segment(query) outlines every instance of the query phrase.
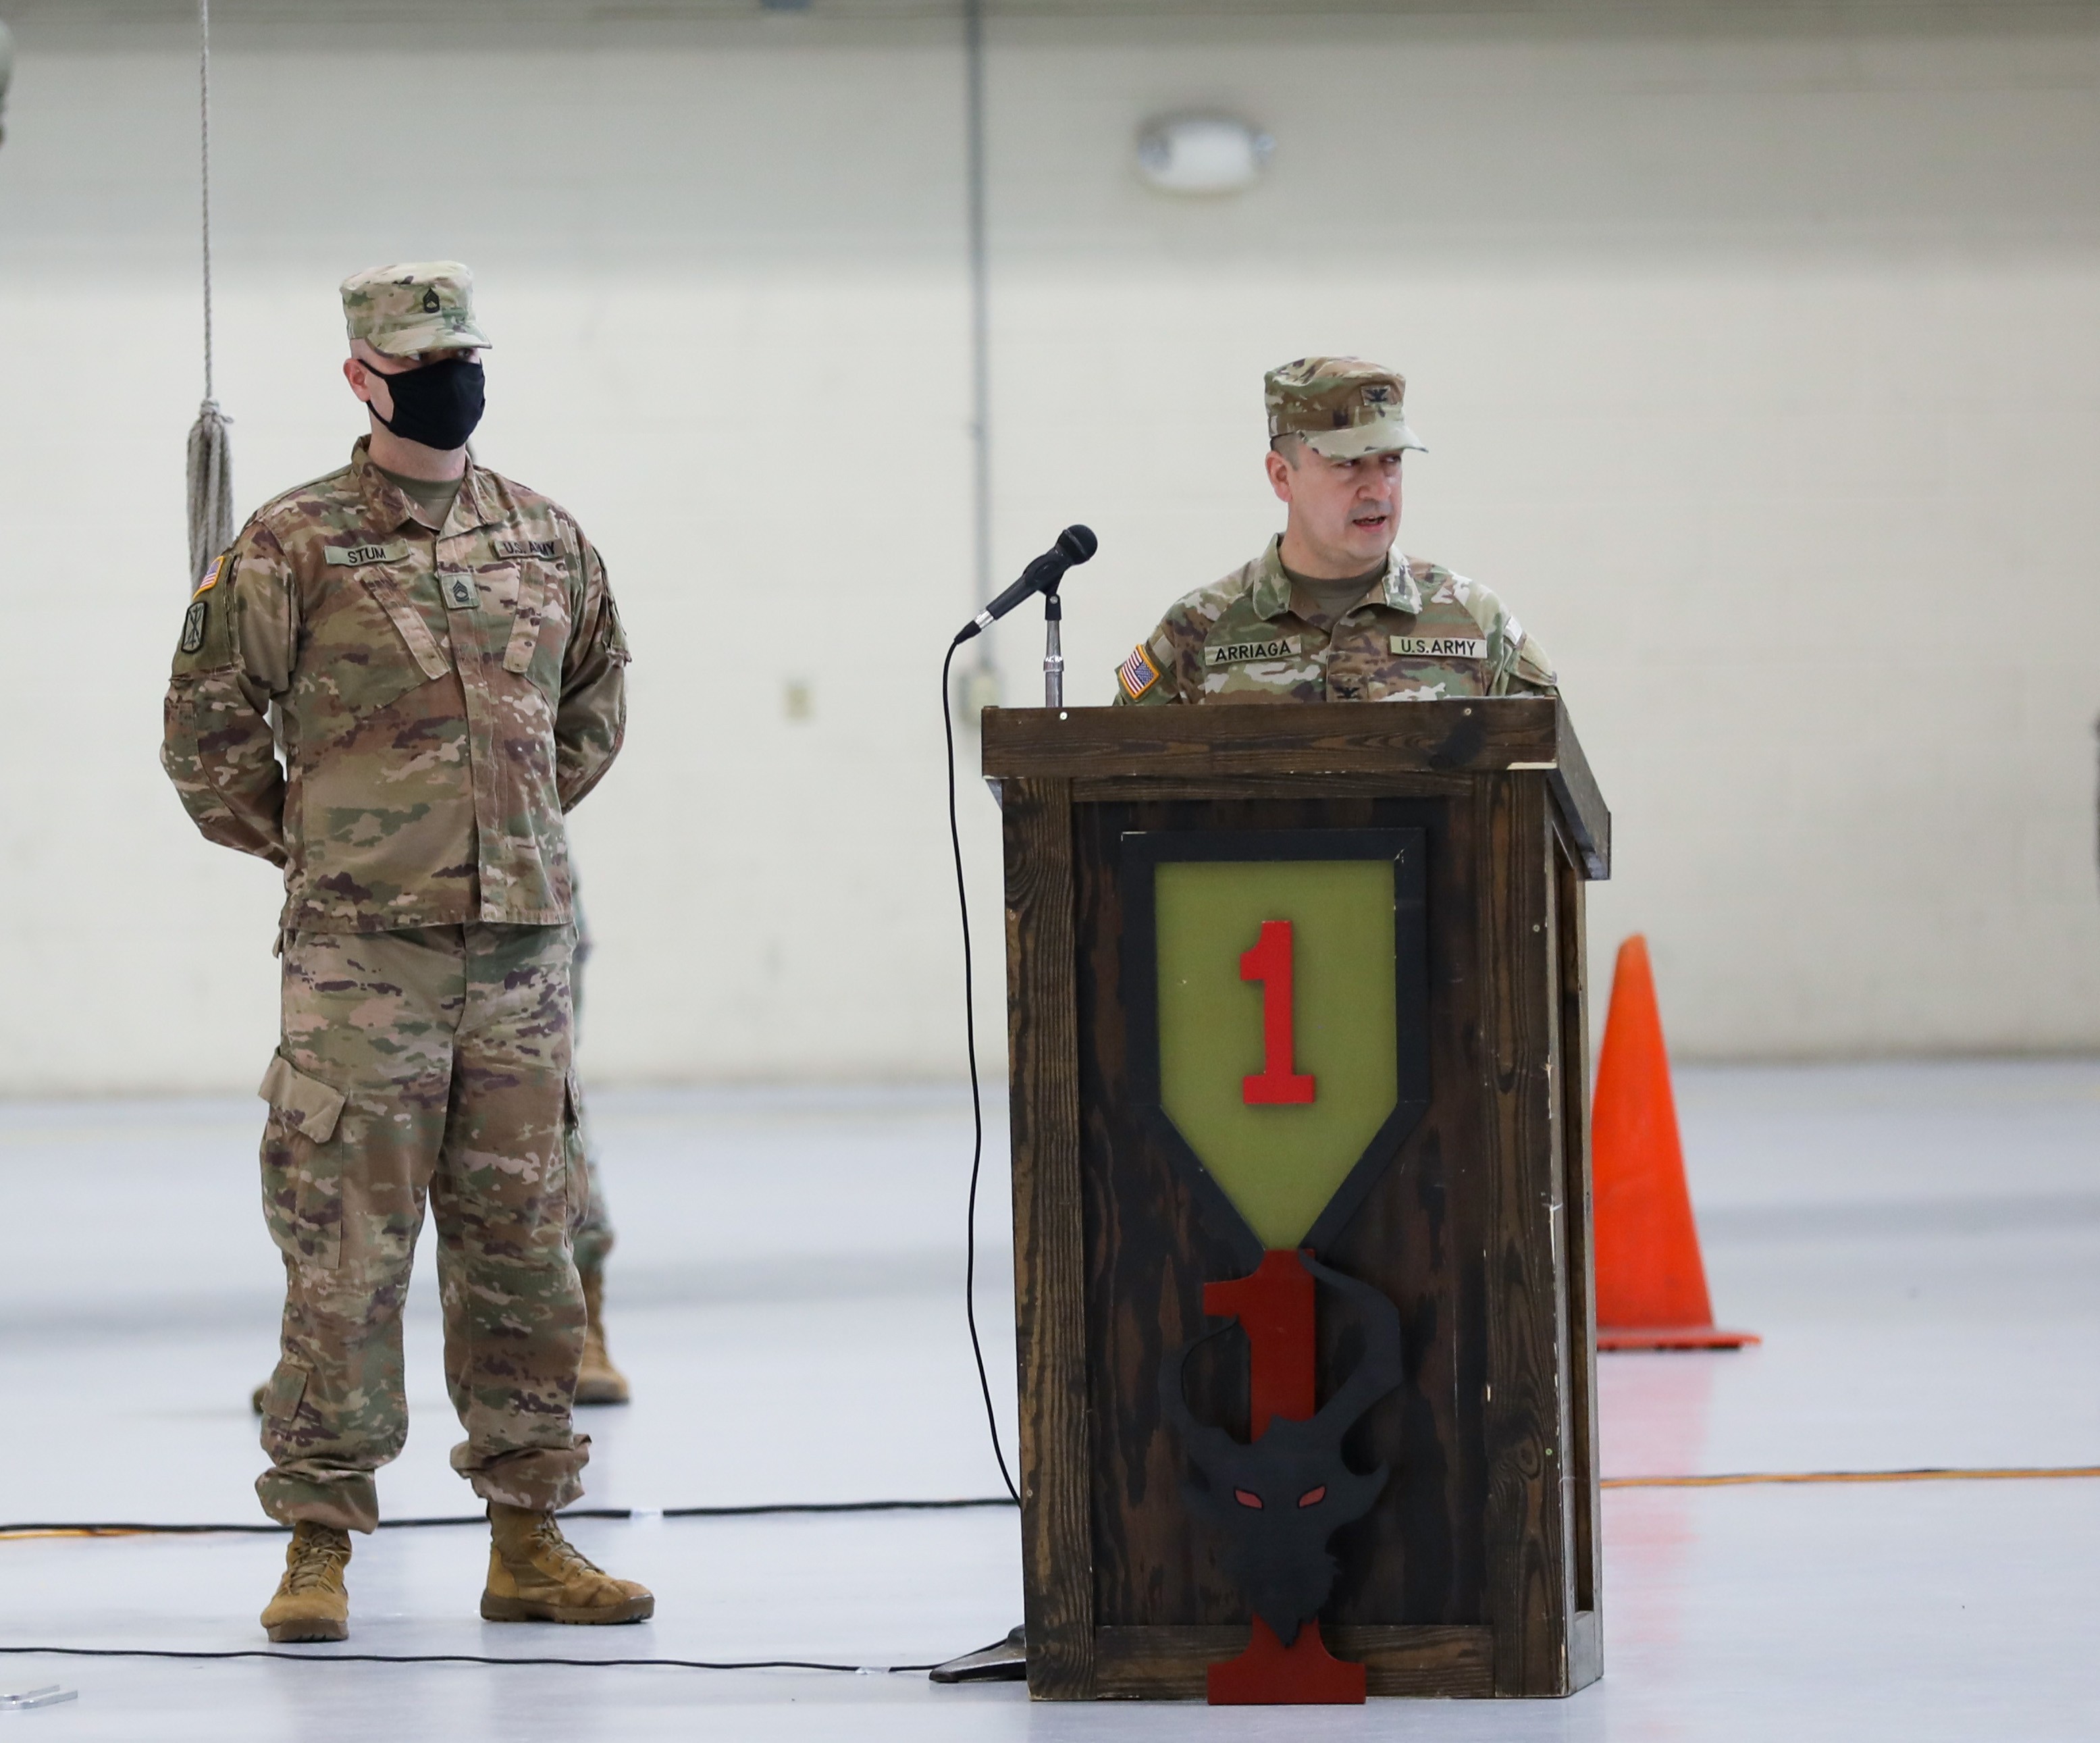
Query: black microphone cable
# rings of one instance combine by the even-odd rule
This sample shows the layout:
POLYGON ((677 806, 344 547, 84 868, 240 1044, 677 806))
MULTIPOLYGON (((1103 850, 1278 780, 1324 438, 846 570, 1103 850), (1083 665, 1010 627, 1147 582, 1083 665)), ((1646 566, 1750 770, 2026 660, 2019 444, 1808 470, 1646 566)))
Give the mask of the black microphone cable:
POLYGON ((969 1180, 966 1246, 966 1314, 970 1340, 995 1458, 1008 1492, 1017 1506, 1021 1498, 1004 1457, 975 1314, 976 1218, 983 1149, 983 1125, 980 1077, 975 1035, 973 969, 966 887, 960 837, 954 738, 954 713, 951 695, 952 660, 964 637, 959 637, 948 647, 942 667, 941 699, 946 750, 947 812, 962 933, 966 1042, 973 1125, 973 1145, 969 1180))
POLYGON ((1021 1498, 1004 1457, 975 1315, 976 1217, 983 1148, 982 1091, 975 1037, 973 965, 965 880, 960 837, 951 682, 955 650, 1037 592, 1048 594, 1054 607, 1058 585, 1070 568, 1091 561, 1099 548, 1096 536, 1089 527, 1076 523, 1065 527, 1052 548, 1028 564, 1021 576, 984 607, 952 639, 942 664, 941 697, 946 752, 948 820, 962 931, 966 1039, 973 1124, 973 1147, 969 1183, 966 1249, 966 1312, 972 1347, 995 1459, 1009 1495, 1017 1506, 1021 1498))

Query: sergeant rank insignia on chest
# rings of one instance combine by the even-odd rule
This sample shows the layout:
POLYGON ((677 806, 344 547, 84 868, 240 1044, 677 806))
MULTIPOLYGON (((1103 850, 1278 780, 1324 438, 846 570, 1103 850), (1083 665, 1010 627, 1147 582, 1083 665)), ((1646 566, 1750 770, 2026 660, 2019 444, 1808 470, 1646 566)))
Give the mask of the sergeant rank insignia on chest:
POLYGON ((1395 634, 1388 638, 1392 654, 1414 658, 1479 660, 1486 658, 1487 643, 1484 638, 1408 636, 1395 634))
POLYGON ((465 572, 456 571, 440 577, 440 589, 448 608, 456 610, 474 609, 479 605, 479 590, 472 577, 465 572))

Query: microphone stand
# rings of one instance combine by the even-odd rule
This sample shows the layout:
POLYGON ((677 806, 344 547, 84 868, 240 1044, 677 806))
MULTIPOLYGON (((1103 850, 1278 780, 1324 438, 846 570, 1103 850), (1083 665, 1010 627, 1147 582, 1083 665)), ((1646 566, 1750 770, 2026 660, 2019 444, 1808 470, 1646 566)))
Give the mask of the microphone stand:
POLYGON ((1061 640, 1061 602, 1057 584, 1045 590, 1046 648, 1043 664, 1045 707, 1052 708, 1063 708, 1063 660, 1061 640))

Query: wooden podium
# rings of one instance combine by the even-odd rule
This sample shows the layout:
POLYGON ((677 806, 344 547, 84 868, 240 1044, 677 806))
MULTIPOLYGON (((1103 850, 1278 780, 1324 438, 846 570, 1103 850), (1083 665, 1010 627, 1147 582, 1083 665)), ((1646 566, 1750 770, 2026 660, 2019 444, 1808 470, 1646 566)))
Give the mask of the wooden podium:
POLYGON ((1375 1498, 1327 1543, 1338 1569, 1308 1635, 1374 1696, 1564 1697, 1601 1674, 1583 883, 1608 873, 1610 819, 1560 702, 1518 698, 1405 704, 986 710, 982 761, 1004 808, 1027 1676, 1039 1699, 1223 1697, 1211 1669, 1251 1651, 1250 1565, 1280 1551, 1215 1526, 1286 1530, 1330 1488, 1282 1502, 1215 1473, 1269 1421, 1302 1419, 1376 1366, 1377 1317, 1397 1312, 1390 1385, 1339 1442, 1354 1481, 1386 1466, 1375 1498), (1298 1383, 1264 1357, 1259 1317, 1230 1306, 1268 1257, 1295 1271, 1295 1251, 1317 1260, 1320 1321, 1298 1383), (1195 1436, 1211 1448, 1208 1489, 1191 1461, 1195 1436))

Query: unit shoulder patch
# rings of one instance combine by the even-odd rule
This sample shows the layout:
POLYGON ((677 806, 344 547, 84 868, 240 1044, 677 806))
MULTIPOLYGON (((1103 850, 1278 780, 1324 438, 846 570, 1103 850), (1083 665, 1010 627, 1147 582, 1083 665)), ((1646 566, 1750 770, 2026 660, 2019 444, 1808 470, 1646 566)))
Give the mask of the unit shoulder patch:
POLYGON ((324 560, 330 565, 355 566, 401 561, 408 555, 408 545, 400 541, 385 543, 342 546, 330 545, 324 547, 324 560))
POLYGON ((1488 645, 1485 638, 1394 635, 1389 638, 1390 651, 1395 655, 1414 658, 1479 660, 1486 659, 1488 645))
POLYGON ((1264 639, 1237 641, 1205 647, 1203 664, 1208 669, 1252 661, 1279 660, 1299 655, 1302 649, 1302 638, 1297 635, 1264 639))
POLYGON ((1158 682, 1160 673, 1145 646, 1140 642, 1118 671, 1118 682, 1126 695, 1134 700, 1144 695, 1158 682))
POLYGON ((203 646, 210 602, 198 597, 189 605, 185 615, 179 644, 180 651, 186 655, 196 653, 203 646))

